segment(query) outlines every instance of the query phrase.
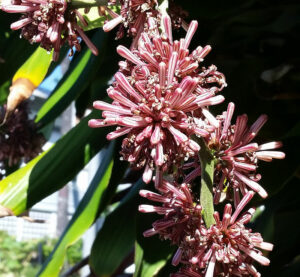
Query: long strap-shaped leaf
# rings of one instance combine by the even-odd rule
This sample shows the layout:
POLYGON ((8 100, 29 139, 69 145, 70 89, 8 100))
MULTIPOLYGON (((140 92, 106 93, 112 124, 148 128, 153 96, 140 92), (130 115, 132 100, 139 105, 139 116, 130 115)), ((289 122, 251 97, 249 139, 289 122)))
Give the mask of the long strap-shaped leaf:
POLYGON ((140 179, 133 187, 128 194, 114 211, 109 215, 107 217, 102 228, 97 235, 92 248, 89 263, 93 270, 97 276, 109 276, 115 271, 126 256, 127 256, 131 249, 133 249, 136 231, 135 232, 136 220, 136 212, 138 204, 138 191, 145 185, 140 179))
POLYGON ((52 59, 52 52, 48 53, 44 48, 38 47, 35 51, 26 61, 17 71, 14 76, 12 82, 14 82, 21 78, 23 79, 25 78, 32 83, 34 87, 35 87, 39 86, 41 82, 42 82, 46 75, 50 66, 52 59))
POLYGON ((62 138, 46 153, 42 154, 33 160, 24 167, 18 170, 0 182, 0 205, 5 212, 5 208, 17 216, 38 202, 59 189, 72 180, 83 167, 99 150, 107 144, 106 135, 107 129, 92 129, 88 127, 87 122, 90 118, 95 118, 95 113, 93 112, 70 131, 62 138))
POLYGON ((93 42, 99 50, 99 56, 94 56, 91 52, 88 47, 84 46, 84 49, 77 55, 73 59, 68 70, 62 80, 57 85, 54 91, 50 97, 38 112, 35 122, 40 126, 44 126, 52 121, 61 114, 64 110, 79 94, 83 92, 97 71, 97 69, 101 64, 105 49, 106 35, 101 29, 95 33, 92 39, 93 42))
POLYGON ((92 225, 96 218, 99 206, 102 201, 111 176, 113 165, 113 153, 114 147, 112 143, 111 146, 105 152, 105 157, 102 162, 89 187, 67 227, 57 244, 55 248, 43 266, 38 275, 39 276, 51 277, 58 276, 60 270, 63 264, 67 249, 71 244, 75 243, 88 228, 92 225))
POLYGON ((138 213, 137 218, 137 232, 135 246, 135 270, 134 277, 149 277, 156 276, 160 271, 166 264, 171 257, 175 249, 174 246, 171 246, 169 241, 162 241, 156 236, 146 238, 142 235, 145 230, 149 229, 149 226, 158 218, 156 215, 142 214, 138 213))
POLYGON ((16 72, 12 80, 12 84, 10 88, 9 87, 10 92, 7 99, 6 112, 4 122, 6 119, 17 107, 21 103, 29 98, 32 94, 35 88, 40 85, 47 73, 51 63, 52 59, 52 53, 53 52, 49 53, 44 49, 40 47, 36 49, 36 50, 16 72))

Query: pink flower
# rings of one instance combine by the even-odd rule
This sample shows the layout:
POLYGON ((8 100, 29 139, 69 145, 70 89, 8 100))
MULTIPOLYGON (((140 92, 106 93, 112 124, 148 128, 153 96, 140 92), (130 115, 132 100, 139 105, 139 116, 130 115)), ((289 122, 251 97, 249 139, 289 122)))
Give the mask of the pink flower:
POLYGON ((206 107, 221 103, 224 99, 222 95, 215 96, 226 84, 223 74, 217 72, 213 65, 208 69, 199 68, 199 63, 208 52, 209 47, 199 47, 189 55, 188 47, 197 26, 197 22, 192 22, 185 38, 178 41, 172 41, 170 18, 166 18, 167 37, 157 34, 151 38, 147 33, 142 33, 137 50, 131 51, 120 45, 117 50, 120 55, 126 59, 125 65, 115 76, 115 82, 108 90, 108 95, 114 100, 111 105, 101 101, 94 102, 94 108, 105 111, 101 114, 105 119, 90 120, 89 127, 95 127, 118 125, 117 130, 108 134, 107 138, 111 140, 123 135, 128 134, 123 142, 122 151, 123 158, 131 163, 134 168, 145 168, 143 178, 146 183, 150 182, 155 167, 158 175, 155 182, 158 184, 163 172, 168 170, 195 155, 200 150, 199 145, 190 138, 191 135, 205 136, 209 134, 202 119, 202 113, 210 118, 211 116, 206 107))
POLYGON ((259 233, 253 233, 251 229, 244 227, 250 220, 255 210, 252 208, 240 216, 241 212, 251 199, 255 193, 249 191, 244 197, 233 214, 231 205, 227 204, 224 209, 222 221, 218 212, 214 213, 216 223, 207 229, 205 226, 195 227, 193 233, 187 233, 179 247, 177 252, 181 252, 179 261, 175 253, 173 260, 173 264, 182 263, 187 265, 187 268, 196 275, 191 274, 186 276, 200 276, 210 277, 215 276, 241 276, 261 276, 252 264, 254 260, 264 266, 268 266, 270 262, 259 249, 270 251, 273 249, 273 245, 264 241, 259 233))
MULTIPOLYGON (((267 122, 267 115, 262 115, 248 128, 247 123, 248 119, 246 114, 238 116, 235 124, 231 126, 231 122, 234 110, 234 104, 230 102, 226 112, 216 118, 219 125, 209 136, 205 138, 208 146, 211 150, 217 162, 214 182, 216 186, 214 201, 216 204, 220 202, 221 195, 224 187, 228 187, 227 192, 231 194, 232 190, 236 206, 240 200, 240 194, 245 195, 250 189, 256 192, 263 198, 267 198, 267 192, 257 183, 262 177, 256 171, 259 160, 270 162, 274 159, 283 159, 286 155, 282 152, 273 150, 282 146, 281 142, 271 142, 260 145, 254 142, 252 142, 261 128, 267 122)), ((187 179, 187 182, 191 181, 191 176, 195 177, 201 174, 201 170, 197 167, 187 179)))
POLYGON ((59 55, 60 49, 66 40, 71 48, 75 47, 77 51, 80 51, 80 44, 78 38, 80 36, 92 51, 94 55, 98 55, 98 50, 85 34, 82 29, 78 26, 76 16, 81 20, 84 25, 88 24, 77 10, 68 9, 67 2, 66 0, 32 0, 28 1, 24 0, 8 0, 2 4, 2 10, 9 13, 21 13, 23 14, 19 20, 11 24, 11 29, 16 30, 21 29, 21 36, 28 40, 31 43, 40 43, 40 46, 49 51, 54 50, 53 60, 57 60, 59 55))
MULTIPOLYGON (((124 36, 127 28, 127 34, 136 38, 135 42, 137 41, 142 32, 149 31, 155 26, 157 29, 160 25, 160 16, 158 9, 158 0, 121 0, 119 4, 114 0, 108 1, 108 6, 100 6, 100 14, 103 15, 108 14, 106 15, 112 19, 107 20, 103 27, 104 32, 109 32, 117 26, 120 26, 116 38, 119 39, 124 36), (121 9, 119 14, 112 9, 117 6, 121 3, 121 9)), ((189 14, 179 6, 171 1, 169 4, 168 12, 171 18, 172 22, 172 26, 177 29, 181 27, 187 30, 188 24, 184 20, 189 14)))
POLYGON ((225 206, 222 221, 218 212, 213 213, 216 223, 208 228, 204 225, 201 214, 201 206, 195 204, 192 195, 185 183, 180 186, 175 183, 172 185, 165 180, 159 190, 160 194, 142 190, 139 195, 163 204, 161 206, 143 205, 139 206, 139 211, 146 213, 154 212, 163 216, 163 218, 158 220, 153 223, 153 228, 144 232, 144 236, 148 236, 159 234, 162 239, 166 239, 179 246, 171 262, 175 266, 181 264, 183 265, 179 272, 172 275, 173 277, 190 276, 206 277, 219 276, 260 276, 253 265, 253 261, 256 261, 263 265, 269 265, 269 260, 265 258, 259 248, 271 252, 273 245, 264 241, 259 233, 253 233, 251 229, 244 227, 250 221, 254 211, 253 207, 240 216, 241 212, 253 197, 254 192, 250 191, 246 194, 233 213, 230 203, 225 206))
POLYGON ((145 213, 152 213, 154 212, 164 216, 163 218, 156 221, 152 224, 153 228, 148 230, 143 233, 145 237, 152 236, 158 234, 162 239, 169 240, 174 244, 180 244, 186 233, 188 233, 190 226, 198 226, 201 222, 201 207, 194 204, 194 200, 190 190, 189 185, 184 183, 180 185, 175 182, 170 183, 164 179, 158 189, 159 193, 155 193, 147 190, 141 190, 140 195, 148 199, 162 204, 162 206, 144 205, 139 205, 139 211, 145 213))
POLYGON ((103 31, 108 32, 117 26, 120 25, 117 36, 117 40, 123 37, 125 33, 125 29, 128 29, 127 33, 132 36, 139 36, 144 30, 144 26, 149 18, 151 16, 153 21, 158 15, 158 11, 154 8, 158 5, 157 0, 120 0, 120 3, 116 3, 116 0, 110 0, 108 3, 108 7, 104 7, 107 13, 112 19, 107 21, 103 27, 103 31), (112 7, 118 5, 121 4, 120 15, 113 11, 112 7))

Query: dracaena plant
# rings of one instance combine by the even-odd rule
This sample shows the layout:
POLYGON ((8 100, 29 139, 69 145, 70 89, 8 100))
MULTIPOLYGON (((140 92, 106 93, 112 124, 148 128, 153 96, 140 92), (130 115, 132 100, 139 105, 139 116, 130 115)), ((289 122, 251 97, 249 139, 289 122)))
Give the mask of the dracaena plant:
MULTIPOLYGON (((122 145, 121 155, 133 168, 144 169, 143 180, 147 183, 151 182, 154 171, 153 181, 158 192, 142 191, 140 195, 162 204, 158 206, 140 205, 139 210, 145 213, 156 213, 164 216, 152 224, 153 228, 144 232, 145 236, 159 235, 161 239, 169 240, 179 247, 172 260, 173 265, 181 264, 179 271, 172 276, 249 276, 260 276, 253 264, 255 260, 263 265, 269 265, 269 261, 259 249, 272 250, 273 244, 264 242, 260 234, 254 233, 243 225, 250 222, 254 209, 250 209, 237 218, 256 192, 263 198, 267 197, 267 193, 257 182, 261 177, 256 172, 258 160, 270 161, 274 158, 281 159, 285 156, 283 152, 269 151, 281 146, 281 142, 272 142, 260 145, 252 141, 266 120, 266 116, 261 116, 251 127, 247 127, 247 115, 239 116, 235 125, 230 125, 235 104, 230 103, 227 110, 221 116, 214 116, 209 110, 209 106, 219 104, 224 101, 224 97, 216 94, 226 87, 225 77, 213 64, 207 68, 199 65, 212 47, 198 47, 194 50, 189 50, 189 45, 198 25, 197 21, 190 22, 185 38, 173 41, 171 17, 158 8, 158 13, 150 12, 142 31, 137 33, 137 42, 130 49, 120 46, 116 50, 125 60, 119 63, 120 69, 115 75, 115 81, 107 91, 109 97, 113 99, 112 105, 101 101, 94 102, 94 108, 103 110, 102 119, 89 120, 89 126, 95 128, 116 125, 117 129, 106 136, 110 140, 125 135, 122 145), (206 159, 199 150, 202 146, 213 158, 214 168, 210 187, 206 190, 200 186, 200 200, 194 178, 207 174, 204 163, 199 164, 199 159, 206 159), (232 215, 232 204, 226 204, 221 220, 218 211, 214 211, 213 198, 215 203, 233 201, 235 210, 232 215), (184 171, 192 167, 196 168, 186 176, 184 171), (225 187, 227 197, 221 198, 225 187), (169 181, 164 180, 164 175, 168 176, 169 181)), ((138 18, 143 16, 141 7, 138 18)))
POLYGON ((2 2, 2 10, 11 13, 22 13, 21 18, 10 26, 14 30, 21 29, 21 36, 31 43, 37 43, 48 51, 53 51, 53 60, 58 60, 61 48, 66 42, 73 49, 80 51, 80 36, 94 55, 98 54, 97 47, 84 32, 91 9, 96 8, 105 32, 109 32, 118 26, 116 40, 128 36, 131 42, 129 48, 120 44, 115 48, 120 60, 114 62, 119 68, 107 90, 110 103, 102 98, 94 102, 94 109, 102 111, 102 118, 93 115, 86 124, 91 128, 110 129, 106 137, 109 141, 120 138, 121 142, 117 157, 130 164, 131 172, 136 171, 147 186, 139 191, 140 196, 154 202, 139 205, 138 211, 142 213, 156 213, 159 217, 142 233, 145 238, 156 236, 161 240, 166 240, 177 247, 170 260, 177 273, 168 272, 174 277, 261 276, 255 265, 269 266, 268 252, 273 250, 273 244, 265 241, 262 235, 249 227, 249 223, 255 216, 255 207, 248 207, 256 194, 263 199, 268 198, 268 192, 260 183, 263 172, 257 170, 261 161, 270 162, 274 159, 284 159, 286 154, 277 150, 283 144, 278 141, 256 142, 258 133, 268 119, 264 113, 252 125, 248 124, 248 117, 245 113, 234 118, 235 103, 230 102, 226 110, 219 114, 212 112, 211 106, 218 106, 225 101, 227 86, 225 75, 214 65, 206 65, 204 60, 212 49, 211 45, 191 47, 198 25, 197 20, 188 20, 186 11, 171 1, 146 0, 95 1, 35 0, 12 0, 2 2))

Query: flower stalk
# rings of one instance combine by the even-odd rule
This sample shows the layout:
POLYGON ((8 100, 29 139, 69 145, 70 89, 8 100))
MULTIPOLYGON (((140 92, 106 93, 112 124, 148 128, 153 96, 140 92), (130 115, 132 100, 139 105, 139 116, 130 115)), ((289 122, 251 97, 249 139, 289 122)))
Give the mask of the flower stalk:
POLYGON ((199 159, 201 163, 202 174, 201 175, 200 198, 200 203, 202 207, 203 211, 202 211, 205 224, 207 228, 216 223, 213 214, 214 214, 213 193, 213 182, 215 166, 216 165, 215 160, 211 154, 205 143, 203 139, 198 139, 198 142, 201 148, 199 152, 199 159))
POLYGON ((108 0, 74 0, 70 1, 70 7, 73 9, 83 8, 94 7, 103 6, 107 6, 108 2, 108 0))

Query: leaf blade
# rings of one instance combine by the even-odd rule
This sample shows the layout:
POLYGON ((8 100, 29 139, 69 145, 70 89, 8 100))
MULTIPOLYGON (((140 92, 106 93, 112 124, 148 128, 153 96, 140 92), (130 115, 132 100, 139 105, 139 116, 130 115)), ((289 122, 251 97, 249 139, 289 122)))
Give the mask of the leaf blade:
MULTIPOLYGON (((101 54, 97 57, 93 55, 89 48, 85 46, 77 56, 73 58, 69 68, 62 79, 57 85, 52 94, 38 112, 35 121, 39 126, 43 126, 49 123, 62 113, 65 108, 79 95, 81 94, 88 85, 89 82, 97 71, 97 67, 101 65, 102 59, 101 54)), ((102 55, 105 53, 105 44, 107 35, 104 32, 100 30, 93 35, 92 41, 99 50, 102 55)))
POLYGON ((92 248, 89 263, 95 273, 100 276, 104 276, 112 274, 117 268, 122 261, 134 246, 136 217, 134 216, 137 209, 138 199, 138 191, 145 185, 140 179, 133 187, 116 209, 112 213, 108 215, 101 230, 98 233, 92 248))
POLYGON ((17 216, 38 202, 62 187, 75 177, 75 176, 92 157, 103 147, 107 145, 106 134, 109 129, 92 129, 88 127, 87 123, 89 119, 95 117, 95 112, 93 112, 85 118, 76 126, 72 129, 63 137, 48 151, 35 158, 32 162, 26 165, 25 169, 21 168, 0 182, 0 187, 3 187, 0 197, 0 204, 6 208, 11 209, 17 216), (18 203, 22 203, 21 207, 18 203))
POLYGON ((76 211, 53 251, 43 266, 39 273, 39 276, 58 276, 60 270, 63 264, 64 259, 68 247, 77 241, 86 230, 92 225, 96 218, 99 205, 103 199, 104 190, 106 190, 110 180, 113 166, 113 152, 114 148, 112 144, 106 152, 106 157, 101 164, 90 185, 88 190, 85 194, 76 211))

